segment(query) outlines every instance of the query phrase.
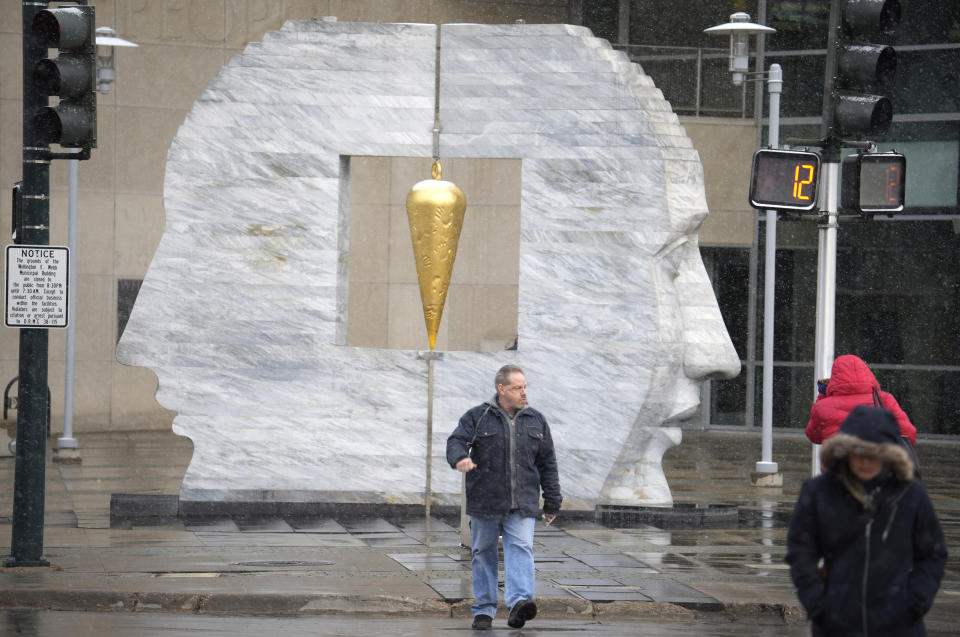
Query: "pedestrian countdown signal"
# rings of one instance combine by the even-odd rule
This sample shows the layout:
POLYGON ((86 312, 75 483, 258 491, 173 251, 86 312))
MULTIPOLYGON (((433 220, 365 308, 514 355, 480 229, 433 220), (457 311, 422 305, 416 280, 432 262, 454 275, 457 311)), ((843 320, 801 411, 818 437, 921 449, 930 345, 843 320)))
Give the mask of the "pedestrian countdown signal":
POLYGON ((841 207, 863 213, 886 213, 903 212, 904 206, 906 159, 904 155, 894 152, 883 153, 858 153, 844 158, 842 162, 841 197, 841 207))
POLYGON ((754 156, 749 197, 751 206, 760 209, 769 209, 804 212, 813 210, 817 204, 818 189, 821 161, 817 153, 804 151, 761 149, 756 152, 754 156))

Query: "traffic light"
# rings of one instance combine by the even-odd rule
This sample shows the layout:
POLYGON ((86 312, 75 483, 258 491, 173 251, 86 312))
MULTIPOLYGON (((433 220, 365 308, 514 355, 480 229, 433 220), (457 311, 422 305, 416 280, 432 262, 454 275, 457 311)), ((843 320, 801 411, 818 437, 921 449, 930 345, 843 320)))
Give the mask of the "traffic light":
POLYGON ((750 194, 750 204, 757 209, 771 209, 798 212, 807 212, 813 210, 817 204, 821 160, 819 154, 803 151, 762 149, 755 152, 751 177, 750 194))
POLYGON ((841 3, 838 29, 835 35, 833 87, 834 113, 834 136, 840 139, 883 136, 887 133, 893 116, 892 104, 888 97, 867 92, 891 87, 896 73, 897 55, 892 46, 870 42, 874 40, 887 40, 894 35, 901 18, 900 0, 833 0, 841 3))
POLYGON ((862 213, 888 213, 899 212, 904 209, 906 158, 901 154, 894 152, 885 153, 857 153, 844 158, 842 162, 841 197, 841 208, 862 213))
POLYGON ((65 6, 38 11, 32 23, 32 35, 37 45, 48 49, 57 48, 60 54, 54 59, 42 59, 35 65, 32 75, 33 85, 40 95, 60 97, 59 105, 41 107, 33 119, 38 141, 43 144, 57 143, 65 147, 96 148, 97 128, 96 97, 96 72, 95 11, 92 6, 65 6))

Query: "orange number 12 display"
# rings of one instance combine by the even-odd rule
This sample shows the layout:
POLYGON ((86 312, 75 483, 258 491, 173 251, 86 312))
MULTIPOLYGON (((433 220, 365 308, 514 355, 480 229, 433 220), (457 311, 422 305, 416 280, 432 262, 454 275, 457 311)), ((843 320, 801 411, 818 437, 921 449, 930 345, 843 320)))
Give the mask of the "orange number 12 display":
POLYGON ((818 153, 804 151, 763 149, 755 152, 751 177, 750 196, 750 204, 757 209, 770 209, 800 212, 811 211, 816 209, 821 162, 818 153))
POLYGON ((810 164, 796 165, 795 170, 793 188, 793 198, 799 201, 809 201, 811 198, 810 189, 804 190, 804 186, 809 186, 814 183, 816 174, 816 168, 810 164))

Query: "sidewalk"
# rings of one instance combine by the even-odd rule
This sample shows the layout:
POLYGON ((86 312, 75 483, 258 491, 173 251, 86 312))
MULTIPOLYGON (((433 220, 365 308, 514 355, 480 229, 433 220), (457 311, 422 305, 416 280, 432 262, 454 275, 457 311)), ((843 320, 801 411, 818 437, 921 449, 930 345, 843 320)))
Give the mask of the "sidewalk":
MULTIPOLYGON (((79 434, 81 464, 61 463, 52 443, 48 454, 44 550, 50 568, 0 568, 0 608, 40 608, 70 610, 158 610, 174 612, 303 614, 324 613, 425 614, 468 618, 471 598, 469 552, 460 549, 454 521, 431 518, 429 548, 424 543, 424 519, 239 517, 174 521, 162 526, 110 528, 110 498, 113 493, 175 495, 192 451, 190 441, 165 432, 79 434)), ((726 431, 685 431, 683 444, 667 452, 663 464, 677 504, 735 504, 738 519, 710 528, 662 529, 652 527, 611 529, 590 521, 559 518, 550 528, 538 525, 536 540, 537 593, 541 616, 691 621, 704 613, 794 623, 804 621, 784 563, 786 526, 798 489, 809 472, 811 448, 800 433, 776 433, 773 456, 783 472, 784 488, 757 488, 748 479, 760 452, 760 435, 726 431)), ((922 441, 918 448, 926 481, 943 524, 951 553, 944 582, 927 622, 928 629, 948 632, 960 622, 960 499, 957 441, 922 441)), ((0 457, 0 476, 8 486, 0 494, 0 549, 6 556, 10 547, 14 461, 0 457)))

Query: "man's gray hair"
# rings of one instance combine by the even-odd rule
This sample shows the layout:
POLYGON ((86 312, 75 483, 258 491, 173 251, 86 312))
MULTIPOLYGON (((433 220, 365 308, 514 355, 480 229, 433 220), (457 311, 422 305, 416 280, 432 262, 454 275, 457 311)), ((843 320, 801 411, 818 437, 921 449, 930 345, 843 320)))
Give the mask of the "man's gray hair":
POLYGON ((510 374, 517 372, 523 374, 522 368, 516 365, 508 364, 499 369, 495 376, 495 389, 500 385, 508 385, 510 374))

